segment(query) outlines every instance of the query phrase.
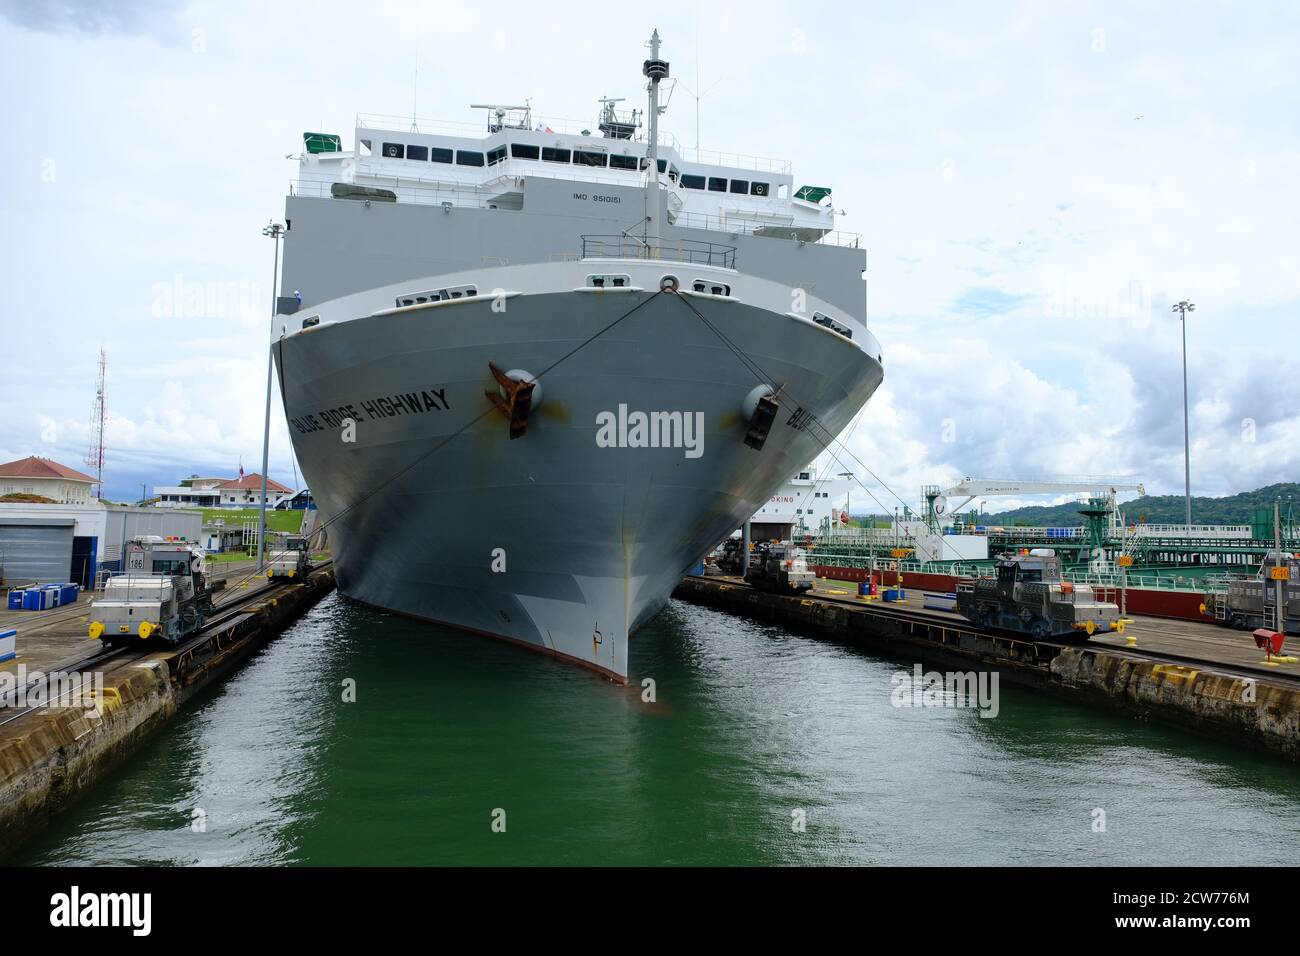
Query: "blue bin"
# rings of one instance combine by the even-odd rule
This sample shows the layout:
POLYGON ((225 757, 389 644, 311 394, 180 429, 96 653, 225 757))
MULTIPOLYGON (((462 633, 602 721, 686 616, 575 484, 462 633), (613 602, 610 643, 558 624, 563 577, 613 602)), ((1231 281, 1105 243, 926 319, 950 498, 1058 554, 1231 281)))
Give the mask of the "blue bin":
POLYGON ((884 591, 883 600, 887 602, 896 602, 905 600, 906 596, 905 590, 901 588, 889 588, 884 591))
POLYGON ((37 588, 28 588, 23 593, 23 610, 36 611, 44 610, 46 606, 46 593, 43 589, 37 588))
POLYGON ((23 607, 24 591, 17 589, 11 589, 8 594, 8 610, 21 610, 23 607))
POLYGON ((69 583, 60 586, 60 604, 64 605, 76 602, 78 598, 79 586, 73 583, 69 583))

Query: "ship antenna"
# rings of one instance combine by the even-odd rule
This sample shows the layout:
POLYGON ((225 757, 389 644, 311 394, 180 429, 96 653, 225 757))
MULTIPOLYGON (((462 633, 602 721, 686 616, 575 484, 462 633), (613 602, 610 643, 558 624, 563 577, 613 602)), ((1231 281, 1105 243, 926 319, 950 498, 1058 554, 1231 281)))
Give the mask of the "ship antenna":
POLYGON ((416 40, 413 85, 413 102, 411 132, 418 132, 417 122, 418 108, 417 110, 418 98, 418 78, 419 48, 418 39, 416 40))
POLYGON ((649 80, 649 97, 648 104, 649 130, 647 198, 647 246, 651 256, 656 255, 660 229, 659 216, 659 180, 657 151, 659 107, 659 82, 669 76, 669 64, 659 58, 660 38, 656 28, 648 42, 651 53, 650 58, 643 63, 643 73, 649 80))

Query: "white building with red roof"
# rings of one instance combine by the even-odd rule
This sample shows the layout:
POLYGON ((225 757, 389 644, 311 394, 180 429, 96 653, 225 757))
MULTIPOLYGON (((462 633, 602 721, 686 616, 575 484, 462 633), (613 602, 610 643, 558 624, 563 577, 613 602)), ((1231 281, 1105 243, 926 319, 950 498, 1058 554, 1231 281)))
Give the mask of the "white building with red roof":
POLYGON ((8 495, 39 495, 59 504, 85 504, 91 502, 91 490, 95 482, 94 478, 50 459, 36 456, 29 456, 18 460, 0 464, 0 497, 8 495))
MULTIPOLYGON (((203 507, 214 508, 253 508, 261 505, 261 474, 254 473, 233 478, 191 476, 181 480, 176 486, 155 486, 154 491, 157 506, 167 508, 203 507)), ((267 482, 267 507, 274 507, 281 502, 293 497, 295 491, 268 477, 267 482)))

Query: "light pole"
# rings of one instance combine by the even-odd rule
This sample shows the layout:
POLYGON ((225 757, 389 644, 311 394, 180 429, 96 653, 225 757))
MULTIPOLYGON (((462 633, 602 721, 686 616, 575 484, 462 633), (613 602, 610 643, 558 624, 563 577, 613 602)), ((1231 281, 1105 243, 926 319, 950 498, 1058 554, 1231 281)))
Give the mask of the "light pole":
POLYGON ((273 238, 275 247, 271 293, 271 327, 267 345, 267 371, 262 468, 261 473, 261 497, 259 505, 259 519, 257 543, 257 570, 259 574, 264 568, 267 490, 269 459, 269 426, 272 380, 272 354, 270 348, 271 340, 274 336, 274 323, 277 310, 278 264, 279 242, 285 231, 284 225, 271 221, 262 231, 262 235, 273 238))
POLYGON ((1195 310, 1195 305, 1189 301, 1183 300, 1172 306, 1172 311, 1179 313, 1182 326, 1182 339, 1184 408, 1185 444, 1185 525, 1190 529, 1192 518, 1190 487, 1190 448, 1188 414, 1187 353, 1186 346, 1186 314, 1195 310))

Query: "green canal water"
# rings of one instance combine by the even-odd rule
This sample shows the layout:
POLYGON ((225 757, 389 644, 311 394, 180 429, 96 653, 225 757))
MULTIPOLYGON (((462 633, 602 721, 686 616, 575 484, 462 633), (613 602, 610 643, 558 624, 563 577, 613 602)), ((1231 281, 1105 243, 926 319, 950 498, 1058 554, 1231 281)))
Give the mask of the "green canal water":
POLYGON ((1291 864, 1300 859, 1300 775, 1293 766, 1198 738, 1003 686, 998 716, 984 720, 975 709, 893 707, 894 676, 911 665, 675 601, 636 637, 632 655, 633 686, 625 688, 504 644, 419 624, 352 604, 334 594, 195 707, 30 845, 16 862, 35 864, 1023 864, 1291 864), (656 703, 643 703, 640 680, 653 678, 656 703), (356 702, 343 702, 344 681, 355 681, 356 702), (497 810, 504 811, 505 833, 492 829, 497 810), (796 833, 795 811, 802 811, 807 827, 796 833))

